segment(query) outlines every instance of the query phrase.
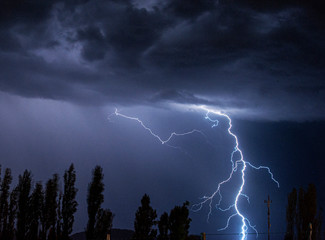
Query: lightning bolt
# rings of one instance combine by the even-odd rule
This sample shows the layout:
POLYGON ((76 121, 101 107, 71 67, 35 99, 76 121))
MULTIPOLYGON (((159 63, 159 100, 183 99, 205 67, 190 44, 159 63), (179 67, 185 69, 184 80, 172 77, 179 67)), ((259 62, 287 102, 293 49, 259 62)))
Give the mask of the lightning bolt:
POLYGON ((245 184, 245 171, 248 166, 256 170, 264 169, 268 171, 272 180, 280 187, 279 183, 274 177, 269 167, 265 166, 259 166, 257 167, 250 163, 244 160, 242 151, 239 147, 239 143, 238 138, 232 131, 232 121, 230 117, 226 114, 221 112, 210 109, 204 106, 198 107, 206 112, 205 118, 212 123, 212 127, 218 126, 218 120, 215 120, 210 117, 211 114, 226 118, 228 122, 228 128, 227 130, 229 135, 232 136, 235 142, 233 151, 232 151, 230 159, 232 166, 231 172, 227 178, 219 183, 218 184, 216 190, 209 196, 205 196, 200 203, 193 205, 193 211, 199 211, 206 202, 209 206, 208 220, 212 212, 212 203, 216 196, 220 198, 216 206, 219 210, 224 211, 228 211, 234 208, 235 213, 230 216, 227 221, 226 226, 218 230, 224 230, 228 228, 231 219, 236 216, 240 217, 242 223, 241 232, 242 237, 241 240, 247 239, 247 231, 249 227, 253 229, 258 237, 258 233, 255 227, 251 225, 250 221, 242 214, 238 207, 238 201, 241 197, 245 197, 249 201, 248 196, 243 193, 243 191, 245 184), (222 209, 219 207, 222 201, 221 188, 224 184, 228 183, 232 178, 233 174, 240 168, 241 177, 242 181, 235 198, 234 203, 227 208, 226 209, 222 209), (239 159, 235 160, 234 156, 239 154, 239 159))
MULTIPOLYGON (((238 206, 238 202, 241 197, 244 197, 249 203, 249 197, 245 194, 243 192, 245 184, 245 172, 248 166, 256 170, 266 170, 269 174, 272 180, 273 180, 279 188, 280 186, 279 182, 274 177, 269 167, 265 166, 255 166, 245 160, 242 151, 239 147, 238 137, 232 132, 232 119, 225 113, 208 108, 205 106, 194 107, 205 111, 205 119, 213 124, 210 126, 213 128, 218 126, 220 120, 211 118, 211 115, 215 115, 227 119, 228 123, 227 133, 234 139, 234 147, 230 156, 230 160, 232 167, 228 177, 224 180, 218 183, 216 190, 211 195, 202 197, 200 202, 192 206, 193 211, 200 211, 204 205, 208 204, 209 208, 208 219, 212 213, 212 205, 214 199, 218 199, 216 206, 219 210, 224 212, 234 210, 234 212, 228 218, 225 226, 218 231, 227 229, 232 218, 237 217, 241 218, 241 240, 246 240, 249 227, 256 232, 256 237, 258 236, 258 232, 255 227, 250 222, 248 218, 243 215, 238 206), (234 200, 232 204, 226 208, 221 208, 222 197, 221 190, 222 186, 231 181, 233 175, 238 172, 241 176, 241 182, 234 200), (237 159, 234 157, 239 156, 237 159)), ((125 115, 119 112, 116 108, 114 114, 117 116, 131 120, 137 121, 139 124, 162 144, 172 145, 167 144, 172 138, 182 136, 189 135, 195 133, 199 133, 205 136, 205 135, 202 131, 195 129, 187 132, 179 133, 173 132, 164 140, 147 126, 138 118, 125 115)))
MULTIPOLYGON (((194 133, 198 133, 204 136, 205 138, 205 134, 202 131, 195 129, 192 130, 187 132, 181 133, 172 132, 169 136, 169 137, 164 140, 158 135, 156 134, 139 119, 140 118, 132 117, 128 116, 120 113, 116 108, 114 114, 117 116, 119 116, 127 119, 136 121, 155 138, 158 139, 161 144, 165 144, 169 142, 173 137, 189 135, 194 133)), ((170 146, 172 145, 167 145, 170 146)), ((174 147, 173 145, 172 147, 174 147)))

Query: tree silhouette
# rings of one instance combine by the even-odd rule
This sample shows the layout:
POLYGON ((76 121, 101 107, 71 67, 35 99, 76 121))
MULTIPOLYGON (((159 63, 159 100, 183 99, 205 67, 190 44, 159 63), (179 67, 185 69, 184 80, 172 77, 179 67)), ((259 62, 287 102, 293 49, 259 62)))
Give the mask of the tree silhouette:
POLYGON ((134 225, 134 229, 135 231, 133 236, 133 240, 154 240, 157 234, 157 230, 153 229, 153 228, 156 224, 155 220, 157 217, 156 211, 150 206, 150 198, 146 193, 141 200, 141 205, 138 209, 136 213, 134 225))
POLYGON ((32 179, 30 171, 25 170, 22 176, 20 174, 19 177, 19 181, 17 189, 18 191, 18 202, 17 223, 17 239, 20 240, 24 240, 26 239, 27 231, 27 222, 28 214, 29 200, 31 188, 31 183, 32 179))
POLYGON ((63 216, 62 218, 62 194, 60 191, 57 203, 57 213, 56 230, 56 239, 62 239, 62 229, 63 225, 62 220, 63 216))
POLYGON ((30 198, 28 218, 28 226, 27 239, 30 240, 37 240, 39 237, 40 222, 41 216, 41 212, 43 204, 44 197, 43 188, 42 184, 39 181, 35 186, 30 198))
POLYGON ((10 185, 12 181, 11 171, 8 167, 5 171, 5 173, 2 183, 1 181, 1 185, 0 192, 1 190, 0 201, 0 234, 1 232, 0 236, 6 232, 8 231, 8 218, 9 208, 9 204, 8 200, 10 193, 9 188, 10 190, 10 185))
POLYGON ((304 238, 305 238, 306 233, 304 233, 303 228, 304 224, 305 226, 304 215, 304 209, 305 211, 304 204, 304 198, 305 192, 303 188, 299 188, 298 194, 298 198, 296 218, 297 240, 301 240, 304 238))
POLYGON ((316 238, 317 240, 321 240, 322 238, 322 228, 323 224, 322 226, 323 214, 323 210, 321 207, 320 210, 316 219, 314 228, 316 229, 316 238))
POLYGON ((14 238, 15 232, 15 222, 17 210, 18 206, 17 207, 18 195, 18 189, 17 187, 11 192, 10 197, 9 211, 8 226, 8 230, 5 234, 5 235, 4 239, 8 240, 12 240, 14 238))
POLYGON ((45 236, 48 236, 47 240, 53 240, 56 238, 56 234, 57 212, 57 208, 58 204, 57 200, 58 194, 58 180, 59 178, 57 174, 54 174, 52 178, 48 180, 46 184, 45 196, 44 209, 43 207, 45 222, 45 236))
POLYGON ((306 192, 303 188, 299 188, 298 195, 295 189, 288 195, 287 218, 287 232, 284 239, 292 240, 293 239, 304 240, 309 238, 310 230, 310 223, 312 226, 312 240, 321 240, 321 221, 322 219, 321 212, 317 213, 318 212, 317 203, 317 195, 316 188, 314 184, 309 184, 306 192), (295 222, 295 227, 293 226, 295 222))
POLYGON ((159 222, 158 220, 158 224, 159 234, 157 239, 160 240, 169 240, 168 229, 169 231, 169 217, 167 212, 164 212, 161 216, 159 222))
POLYGON ((64 240, 68 240, 73 228, 74 219, 74 215, 77 209, 78 204, 76 200, 75 200, 77 192, 77 188, 75 186, 76 178, 76 174, 73 163, 72 163, 67 171, 65 171, 64 178, 64 188, 62 204, 62 217, 63 221, 62 226, 62 239, 64 240))
MULTIPOLYGON (((26 170, 19 177, 17 186, 10 192, 10 185, 12 181, 11 171, 8 167, 1 178, 1 164, 0 167, 0 240, 70 240, 69 236, 73 230, 74 216, 78 205, 76 199, 77 188, 75 187, 76 177, 76 172, 72 163, 67 171, 65 171, 64 178, 64 191, 59 193, 59 176, 56 174, 46 182, 44 190, 41 182, 37 182, 33 188, 32 183, 32 175, 30 171, 26 170)), ((93 171, 93 177, 91 182, 88 187, 87 204, 88 202, 88 215, 89 217, 86 232, 87 239, 96 240, 102 240, 106 239, 107 234, 111 232, 113 219, 114 215, 110 210, 101 208, 104 198, 103 193, 104 189, 103 178, 103 171, 100 166, 96 166, 93 171)))
POLYGON ((187 201, 181 206, 177 206, 172 209, 169 216, 170 239, 171 240, 185 240, 188 236, 189 229, 191 220, 189 217, 189 208, 188 210, 189 202, 187 201))
POLYGON ((96 240, 105 240, 108 233, 109 234, 110 234, 112 226, 113 216, 112 212, 108 209, 101 209, 103 208, 99 209, 96 220, 96 226, 95 224, 94 235, 96 240))
MULTIPOLYGON (((298 218, 297 221, 299 225, 298 226, 298 238, 299 240, 303 240, 308 238, 309 228, 309 223, 315 224, 314 220, 317 212, 316 186, 312 184, 309 184, 309 185, 306 192, 301 187, 299 190, 298 214, 298 218)), ((315 231, 313 235, 314 237, 315 235, 315 231)))
POLYGON ((92 180, 88 187, 88 194, 87 199, 88 209, 87 207, 88 213, 88 222, 86 230, 86 236, 87 240, 91 240, 95 239, 95 230, 96 218, 99 212, 102 202, 103 204, 104 198, 103 193, 104 189, 103 178, 103 170, 100 166, 96 166, 94 170, 93 171, 93 175, 92 180))
POLYGON ((285 236, 285 240, 291 240, 295 239, 295 234, 294 230, 295 224, 296 215, 297 201, 297 190, 294 188, 290 194, 288 196, 288 203, 286 212, 287 228, 286 234, 285 236))

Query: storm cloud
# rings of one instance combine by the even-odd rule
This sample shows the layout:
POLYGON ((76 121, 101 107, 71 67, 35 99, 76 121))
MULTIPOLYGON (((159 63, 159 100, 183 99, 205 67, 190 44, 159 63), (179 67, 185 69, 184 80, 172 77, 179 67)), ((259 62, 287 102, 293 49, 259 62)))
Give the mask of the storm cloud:
POLYGON ((242 110, 238 118, 273 120, 311 120, 324 119, 325 86, 324 77, 325 56, 324 43, 324 17, 321 13, 324 9, 324 4, 320 1, 297 3, 293 1, 216 1, 209 0, 199 1, 128 1, 56 1, 1 1, 0 10, 0 91, 25 97, 61 100, 84 105, 146 105, 155 103, 160 106, 167 102, 178 103, 205 104, 230 112, 234 109, 242 110))
MULTIPOLYGON (((15 181, 25 168, 32 170, 35 181, 45 182, 54 172, 62 174, 72 161, 77 169, 78 209, 74 231, 83 231, 87 220, 87 186, 91 178, 91 169, 98 164, 103 166, 105 174, 105 207, 109 207, 115 215, 114 227, 132 229, 134 214, 144 193, 149 194, 159 214, 187 200, 194 204, 198 202, 198 198, 215 191, 216 182, 225 178, 231 165, 228 159, 235 146, 227 131, 228 122, 221 117, 219 127, 211 128, 211 122, 204 121, 207 113, 192 106, 202 104, 225 112, 231 117, 234 131, 246 160, 255 165, 269 166, 281 185, 280 189, 268 178, 266 171, 247 171, 247 186, 244 193, 252 197, 250 206, 244 199, 242 209, 253 210, 249 215, 259 231, 265 229, 266 209, 264 201, 269 194, 272 198, 272 231, 285 233, 285 209, 288 193, 293 189, 313 181, 319 189, 324 189, 323 139, 325 132, 325 69, 324 4, 322 0, 310 1, 277 0, 39 0, 0 0, 0 156, 2 168, 11 167, 15 181), (177 137, 170 142, 175 148, 160 143, 137 122, 114 115, 115 106, 123 114, 140 119, 164 140, 171 132, 182 133, 196 128, 204 133, 177 137)), ((206 223, 208 207, 199 212, 191 212, 191 233, 213 233, 227 222, 224 213, 214 210, 210 224, 206 223)), ((232 223, 228 233, 237 233, 239 229, 237 223, 232 223)), ((319 201, 324 206, 324 193, 320 190, 319 201)), ((226 195, 233 190, 224 188, 226 195)))

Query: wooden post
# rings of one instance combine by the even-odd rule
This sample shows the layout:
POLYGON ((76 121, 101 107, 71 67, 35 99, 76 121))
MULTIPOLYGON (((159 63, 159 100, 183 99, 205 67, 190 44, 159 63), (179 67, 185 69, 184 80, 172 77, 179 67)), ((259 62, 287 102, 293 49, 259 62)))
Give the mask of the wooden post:
POLYGON ((110 240, 110 234, 107 234, 106 240, 110 240))
POLYGON ((268 199, 263 201, 265 202, 263 203, 267 203, 268 211, 268 240, 270 240, 270 226, 271 228, 270 219, 270 204, 273 202, 270 200, 270 196, 268 194, 268 199))
POLYGON ((309 240, 312 240, 312 223, 309 223, 309 240))
POLYGON ((202 240, 206 240, 206 233, 202 232, 204 233, 201 233, 201 238, 202 240))

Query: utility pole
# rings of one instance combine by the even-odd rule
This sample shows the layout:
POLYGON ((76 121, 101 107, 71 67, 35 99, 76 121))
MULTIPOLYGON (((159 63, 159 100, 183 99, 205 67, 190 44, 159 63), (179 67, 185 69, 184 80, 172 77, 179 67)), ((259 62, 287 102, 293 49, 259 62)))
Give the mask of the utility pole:
POLYGON ((268 240, 270 240, 270 226, 271 228, 270 219, 270 205, 272 202, 272 200, 270 200, 270 196, 268 194, 268 199, 263 201, 265 202, 263 203, 267 203, 268 211, 268 240))

